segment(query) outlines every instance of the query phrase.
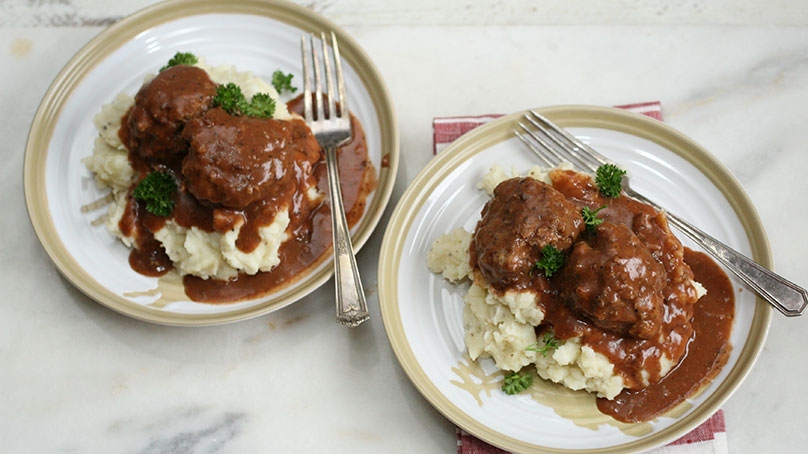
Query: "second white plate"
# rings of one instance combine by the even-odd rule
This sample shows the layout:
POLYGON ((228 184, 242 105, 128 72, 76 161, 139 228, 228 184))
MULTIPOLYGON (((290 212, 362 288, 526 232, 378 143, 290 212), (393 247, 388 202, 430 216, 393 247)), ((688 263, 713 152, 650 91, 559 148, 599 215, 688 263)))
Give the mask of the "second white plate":
MULTIPOLYGON (((466 134, 444 150, 415 178, 395 209, 382 244, 379 272, 379 296, 385 327, 396 356, 414 384, 429 402, 460 427, 489 443, 511 451, 590 452, 623 452, 643 450, 672 441, 707 419, 742 381, 763 346, 772 310, 736 281, 736 317, 731 339, 734 348, 728 364, 708 388, 671 414, 643 424, 621 424, 597 412, 593 398, 583 392, 569 392, 558 386, 541 384, 540 397, 526 395, 510 396, 500 392, 492 361, 483 359, 478 366, 468 360, 463 340, 462 312, 464 288, 448 284, 441 276, 431 273, 426 265, 426 254, 435 238, 459 227, 472 231, 489 196, 475 186, 494 164, 521 174, 537 163, 535 158, 512 134, 521 113, 501 118, 466 134)), ((633 187, 766 266, 770 259, 767 239, 754 209, 736 181, 708 152, 663 123, 616 109, 572 106, 539 110, 630 171, 633 187)), ((683 237, 684 245, 698 249, 683 237)))

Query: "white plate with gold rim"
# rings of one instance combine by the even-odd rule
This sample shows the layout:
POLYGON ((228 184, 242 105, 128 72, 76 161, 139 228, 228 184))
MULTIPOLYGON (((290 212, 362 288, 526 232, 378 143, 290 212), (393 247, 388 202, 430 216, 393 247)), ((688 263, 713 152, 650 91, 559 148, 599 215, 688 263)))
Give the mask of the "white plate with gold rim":
POLYGON ((120 91, 135 95, 147 73, 154 73, 178 51, 195 53, 212 66, 228 64, 268 80, 276 69, 295 75, 293 82, 302 80, 300 37, 303 33, 334 30, 340 40, 352 113, 357 116, 365 128, 370 156, 378 173, 378 186, 369 198, 365 214, 352 232, 355 248, 361 248, 378 223, 392 193, 399 157, 398 128, 392 103, 380 74, 359 45, 340 28, 308 9, 282 0, 239 0, 224 2, 212 0, 175 0, 148 7, 106 29, 87 44, 68 63, 49 88, 33 120, 25 153, 24 186, 28 212, 37 236, 61 273, 85 294, 112 309, 135 318, 156 323, 180 325, 206 325, 240 320, 266 313, 295 302, 327 281, 333 273, 330 261, 325 261, 289 286, 265 297, 231 304, 202 304, 187 300, 179 278, 160 280, 139 275, 128 265, 128 250, 102 226, 91 227, 92 217, 80 209, 104 195, 96 189, 91 176, 80 160, 90 154, 97 134, 91 121, 103 104, 110 102, 120 91))
MULTIPOLYGON (((673 441, 709 418, 742 382, 764 345, 772 309, 733 279, 736 290, 736 316, 731 337, 733 350, 728 363, 710 386, 675 409, 651 422, 624 425, 598 412, 594 397, 584 392, 573 392, 546 382, 535 383, 529 392, 512 397, 500 392, 500 376, 490 360, 471 362, 464 351, 462 310, 465 287, 452 285, 426 267, 426 254, 434 240, 460 226, 472 232, 488 196, 475 186, 494 164, 523 173, 538 162, 512 134, 521 113, 515 113, 470 131, 442 151, 418 174, 400 200, 389 222, 381 249, 379 269, 379 297, 385 329, 397 358, 415 386, 436 409, 462 428, 486 442, 510 451, 575 452, 629 452, 646 450, 673 441)), ((752 204, 736 180, 715 158, 687 137, 658 121, 617 109, 582 106, 560 106, 538 110, 629 170, 634 188, 766 266, 770 265, 770 252, 765 232, 752 204)), ((678 235, 685 246, 698 250, 688 239, 678 235)))

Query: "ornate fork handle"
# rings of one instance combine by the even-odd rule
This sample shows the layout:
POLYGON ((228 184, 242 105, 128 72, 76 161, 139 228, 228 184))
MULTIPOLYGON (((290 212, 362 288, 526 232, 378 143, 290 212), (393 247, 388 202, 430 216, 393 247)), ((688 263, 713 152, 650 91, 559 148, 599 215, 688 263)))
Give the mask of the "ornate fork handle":
POLYGON ((344 207, 340 187, 339 176, 335 146, 324 146, 326 157, 329 186, 332 206, 332 225, 334 248, 336 294, 337 306, 337 321, 345 326, 355 327, 368 319, 369 315, 362 285, 350 238, 350 232, 345 215, 344 207))
POLYGON ((808 304, 808 291, 794 283, 765 268, 671 212, 667 211, 649 199, 624 185, 624 192, 631 197, 646 203, 666 213, 669 222, 702 247, 728 269, 786 316, 800 316, 808 304))
POLYGON ((325 151, 331 207, 337 321, 345 326, 355 327, 369 319, 369 315, 359 272, 354 253, 342 198, 336 149, 352 137, 351 122, 347 99, 347 92, 344 80, 338 42, 335 32, 330 33, 331 47, 323 31, 320 36, 325 77, 323 81, 319 58, 313 35, 301 36, 301 51, 303 63, 304 97, 304 111, 305 119, 316 139, 325 151))

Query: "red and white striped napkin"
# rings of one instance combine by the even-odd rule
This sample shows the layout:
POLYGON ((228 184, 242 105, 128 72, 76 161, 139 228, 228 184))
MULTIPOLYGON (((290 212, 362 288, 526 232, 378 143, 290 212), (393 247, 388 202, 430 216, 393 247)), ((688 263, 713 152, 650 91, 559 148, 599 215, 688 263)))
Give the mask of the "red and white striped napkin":
MULTIPOLYGON (((723 454, 728 453, 724 416, 722 410, 719 410, 704 423, 679 439, 665 446, 652 451, 653 454, 723 454)), ((433 153, 437 153, 463 134, 502 115, 496 114, 488 115, 442 117, 433 119, 433 153)), ((458 428, 457 433, 457 454, 499 454, 507 452, 490 445, 476 438, 472 435, 458 428)), ((648 116, 663 121, 661 104, 657 101, 615 106, 623 109, 648 116)))

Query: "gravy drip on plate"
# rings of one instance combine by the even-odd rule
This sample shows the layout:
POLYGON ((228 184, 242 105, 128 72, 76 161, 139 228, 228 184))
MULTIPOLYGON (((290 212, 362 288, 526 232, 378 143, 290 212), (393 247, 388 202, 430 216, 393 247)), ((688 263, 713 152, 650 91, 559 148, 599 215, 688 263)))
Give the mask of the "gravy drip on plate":
MULTIPOLYGON (((191 300, 210 303, 233 302, 263 295, 291 284, 305 272, 324 260, 331 247, 330 205, 326 196, 313 203, 305 192, 314 185, 323 194, 329 193, 323 152, 305 122, 299 119, 279 120, 230 115, 213 104, 216 87, 205 71, 195 67, 179 65, 164 70, 142 88, 135 97, 135 103, 124 116, 119 135, 129 151, 129 159, 140 180, 153 171, 163 171, 173 176, 179 189, 174 196, 173 221, 185 228, 195 227, 207 232, 225 232, 241 225, 236 247, 247 254, 260 244, 259 228, 271 224, 278 210, 288 207, 290 219, 286 232, 291 237, 280 246, 280 264, 269 271, 250 275, 243 273, 228 281, 184 276, 183 281, 186 293, 191 300)), ((349 225, 355 225, 363 214, 366 200, 377 184, 375 170, 369 158, 364 132, 358 120, 351 116, 353 139, 338 150, 341 187, 349 225)), ((130 265, 141 274, 159 276, 172 270, 172 263, 153 234, 165 225, 165 218, 148 213, 143 205, 133 198, 130 191, 124 215, 119 225, 123 233, 136 239, 130 255, 130 265)), ((299 97, 289 103, 290 112, 299 112, 301 104, 299 97)))
POLYGON ((729 278, 709 260, 685 249, 669 229, 665 215, 647 205, 623 196, 613 199, 601 195, 590 176, 571 171, 555 170, 550 173, 551 185, 529 178, 516 178, 504 181, 495 189, 493 197, 484 208, 470 245, 471 264, 475 274, 484 278, 494 292, 503 293, 513 290, 534 292, 545 317, 536 334, 550 330, 560 340, 576 338, 608 358, 628 389, 612 401, 601 399, 600 410, 622 421, 644 421, 672 407, 711 379, 724 364, 730 347, 728 339, 734 313, 734 298, 730 284, 728 288, 716 283, 729 278), (542 257, 541 249, 548 243, 562 252, 566 259, 560 270, 547 278, 535 265, 542 257), (581 212, 584 207, 594 210, 603 222, 592 229, 585 228, 581 212), (695 281, 708 284, 711 295, 698 303, 693 270, 697 271, 695 281), (682 381, 693 384, 692 388, 682 390, 682 381), (663 378, 669 385, 664 389, 657 387, 663 378), (637 403, 641 391, 646 401, 637 403), (678 364, 673 373, 667 372, 678 364))

